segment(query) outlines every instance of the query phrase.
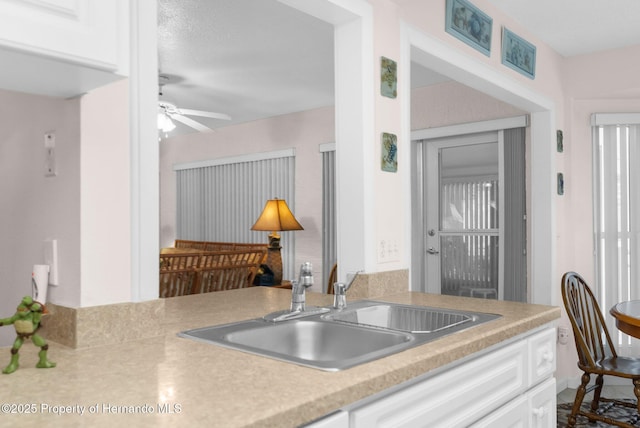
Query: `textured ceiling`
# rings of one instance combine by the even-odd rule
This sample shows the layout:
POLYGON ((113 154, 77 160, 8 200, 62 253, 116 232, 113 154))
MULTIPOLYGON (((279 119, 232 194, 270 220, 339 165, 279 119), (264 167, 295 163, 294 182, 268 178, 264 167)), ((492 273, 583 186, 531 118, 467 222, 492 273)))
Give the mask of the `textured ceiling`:
POLYGON ((567 57, 640 44, 640 0, 488 0, 563 56, 567 57))
MULTIPOLYGON (((162 100, 171 102, 183 108, 225 113, 234 118, 230 122, 214 119, 194 118, 212 128, 326 106, 333 105, 333 29, 331 25, 297 11, 275 0, 158 0, 159 69, 162 74, 170 75, 170 82, 164 86, 162 100)), ((565 57, 631 45, 640 44, 640 0, 488 0, 565 57)), ((412 67, 412 85, 421 86, 442 80, 443 76, 433 76, 421 67, 412 67)), ((193 131, 179 123, 172 136, 193 131)), ((401 5, 405 0, 394 0, 401 5)))
MULTIPOLYGON (((169 83, 164 86, 161 99, 175 104, 182 108, 210 111, 228 114, 234 119, 230 122, 213 119, 196 119, 212 128, 326 106, 333 106, 333 26, 273 0, 158 0, 158 37, 160 73, 170 77, 169 83)), ((186 130, 180 124, 177 133, 186 130)))

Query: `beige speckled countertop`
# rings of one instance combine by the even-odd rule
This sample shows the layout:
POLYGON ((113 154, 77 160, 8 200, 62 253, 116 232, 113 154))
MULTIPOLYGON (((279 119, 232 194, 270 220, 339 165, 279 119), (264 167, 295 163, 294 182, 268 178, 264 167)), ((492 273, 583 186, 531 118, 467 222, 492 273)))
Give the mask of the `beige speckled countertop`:
MULTIPOLYGON (((28 342, 21 348, 21 367, 12 375, 0 375, 0 401, 3 405, 0 426, 39 426, 43 423, 65 426, 113 427, 120 423, 133 426, 294 427, 313 420, 339 408, 500 342, 560 318, 560 308, 554 307, 407 292, 378 299, 396 302, 502 314, 502 318, 403 352, 340 372, 326 372, 180 338, 175 334, 183 330, 259 317, 270 312, 287 308, 290 301, 290 290, 257 287, 247 289, 168 299, 165 303, 164 336, 93 348, 73 349, 51 342, 49 356, 58 366, 52 369, 35 369, 38 349, 28 342)), ((320 306, 330 304, 333 297, 309 292, 306 303, 320 306)), ((0 364, 3 368, 10 361, 9 348, 0 350, 0 364)))

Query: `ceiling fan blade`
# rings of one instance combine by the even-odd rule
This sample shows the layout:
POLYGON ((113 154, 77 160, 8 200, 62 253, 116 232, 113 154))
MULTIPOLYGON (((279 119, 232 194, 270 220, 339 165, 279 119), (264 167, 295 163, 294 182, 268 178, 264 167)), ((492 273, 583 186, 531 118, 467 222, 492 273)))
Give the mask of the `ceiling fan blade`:
POLYGON ((187 109, 180 108, 181 115, 182 114, 205 117, 224 120, 231 120, 231 116, 224 114, 197 110, 187 109))
POLYGON ((201 132, 213 131, 212 129, 196 121, 182 115, 178 114, 170 114, 170 117, 173 119, 201 132))

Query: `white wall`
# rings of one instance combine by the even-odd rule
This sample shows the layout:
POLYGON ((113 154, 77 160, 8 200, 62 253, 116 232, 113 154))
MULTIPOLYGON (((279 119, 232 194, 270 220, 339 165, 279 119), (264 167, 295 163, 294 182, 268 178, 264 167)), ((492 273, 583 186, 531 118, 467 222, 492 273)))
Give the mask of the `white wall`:
POLYGON ((83 96, 81 100, 81 175, 80 179, 81 201, 80 211, 81 221, 81 283, 80 306, 84 307, 131 301, 131 218, 129 120, 129 85, 126 79, 99 88, 83 96))
POLYGON ((511 117, 525 114, 522 110, 454 81, 450 81, 413 90, 411 94, 411 129, 416 130, 443 126, 511 117))
MULTIPOLYGON (((0 270, 0 317, 12 316, 22 296, 31 295, 31 273, 33 264, 44 264, 44 240, 58 239, 60 287, 50 287, 47 300, 74 306, 79 305, 80 263, 80 122, 80 108, 78 99, 67 100, 0 90, 0 197, 2 201, 0 212, 0 270), (57 172, 56 177, 45 177, 45 160, 44 133, 55 131, 56 143, 55 151, 57 172)), ((0 328, 0 346, 10 344, 16 336, 12 327, 0 328)))
MULTIPOLYGON (((322 222, 322 161, 318 145, 334 141, 334 108, 328 107, 220 128, 210 133, 195 133, 163 139, 160 145, 160 185, 161 189, 160 230, 160 243, 162 247, 172 246, 175 238, 176 207, 176 179, 173 165, 187 162, 222 158, 250 153, 274 151, 286 148, 295 148, 296 156, 295 188, 296 196, 295 207, 291 207, 296 217, 303 226, 305 230, 295 232, 296 246, 296 266, 305 261, 312 261, 317 278, 321 278, 322 266, 322 249, 321 244, 322 222)), ((322 284, 318 280, 314 287, 320 291, 322 284)), ((267 239, 265 232, 264 237, 265 243, 267 239)))
MULTIPOLYGON (((128 82, 124 80, 103 87, 77 98, 67 100, 0 90, 0 114, 3 124, 0 128, 0 191, 4 209, 0 211, 0 237, 4 245, 0 246, 0 291, 4 297, 0 303, 0 316, 11 315, 22 296, 31 294, 30 276, 33 264, 44 264, 44 240, 56 239, 58 243, 59 269, 59 287, 50 286, 47 301, 70 307, 90 306, 131 301, 130 178, 128 108, 128 82), (44 133, 55 131, 56 145, 55 150, 57 177, 44 177, 45 158, 44 133)), ((0 346, 14 335, 10 328, 0 330, 0 346)))
MULTIPOLYGON (((590 116, 594 113, 640 112, 640 85, 637 80, 640 73, 640 45, 566 59, 563 68, 564 86, 567 97, 564 132, 564 152, 557 155, 559 171, 563 171, 565 178, 565 195, 558 198, 558 272, 575 271, 581 274, 590 285, 595 288, 593 244, 592 177, 592 141, 590 116)), ((577 356, 572 339, 567 346, 558 346, 558 378, 573 381, 575 387, 581 373, 576 366, 577 356)), ((569 320, 563 310, 561 325, 569 327, 569 320)), ((601 308, 607 317, 610 308, 601 308)))

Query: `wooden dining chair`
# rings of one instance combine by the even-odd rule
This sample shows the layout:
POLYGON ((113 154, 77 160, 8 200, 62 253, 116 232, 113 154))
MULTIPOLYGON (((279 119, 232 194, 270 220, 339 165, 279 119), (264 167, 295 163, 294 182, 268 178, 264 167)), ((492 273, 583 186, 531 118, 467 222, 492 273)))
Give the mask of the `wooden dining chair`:
POLYGON ((612 419, 603 415, 604 409, 600 409, 600 402, 606 403, 608 407, 619 405, 635 408, 640 417, 640 359, 618 356, 598 304, 591 290, 581 276, 574 272, 568 272, 563 275, 561 287, 564 305, 572 326, 578 355, 578 367, 584 372, 581 379, 581 384, 577 390, 571 413, 568 419, 568 427, 575 427, 577 415, 584 415, 591 421, 601 421, 609 424, 627 428, 633 428, 635 425, 622 421, 612 419), (637 403, 631 403, 618 400, 605 398, 601 396, 604 375, 630 379, 633 383, 637 403), (594 391, 593 399, 589 408, 585 411, 580 408, 586 393, 594 391), (595 383, 592 387, 587 387, 592 374, 596 376, 595 383))

